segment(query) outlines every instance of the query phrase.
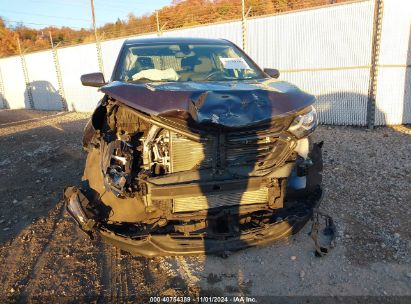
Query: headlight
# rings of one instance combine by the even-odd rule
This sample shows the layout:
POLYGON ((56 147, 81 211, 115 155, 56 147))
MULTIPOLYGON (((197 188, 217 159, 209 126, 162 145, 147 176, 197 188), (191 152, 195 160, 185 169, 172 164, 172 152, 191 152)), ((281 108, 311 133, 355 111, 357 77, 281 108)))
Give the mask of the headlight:
POLYGON ((305 114, 300 115, 295 118, 291 124, 288 130, 298 138, 300 138, 304 137, 308 135, 314 131, 318 124, 317 112, 313 106, 311 106, 309 112, 305 114))

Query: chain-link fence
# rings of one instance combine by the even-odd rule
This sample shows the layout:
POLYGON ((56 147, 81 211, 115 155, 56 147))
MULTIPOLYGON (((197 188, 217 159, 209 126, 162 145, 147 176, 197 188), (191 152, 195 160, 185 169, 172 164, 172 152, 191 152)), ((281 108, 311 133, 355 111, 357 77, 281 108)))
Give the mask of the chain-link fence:
POLYGON ((17 56, 0 59, 0 105, 4 108, 29 108, 55 110, 91 111, 101 96, 95 89, 80 86, 80 75, 91 72, 104 71, 106 79, 110 78, 119 50, 126 37, 111 39, 120 35, 134 37, 176 36, 191 37, 225 38, 243 47, 250 56, 263 67, 280 69, 280 79, 288 81, 317 96, 317 107, 321 122, 327 124, 352 125, 377 125, 411 123, 411 73, 410 68, 411 39, 410 34, 411 0, 370 0, 340 3, 334 0, 314 1, 260 1, 246 0, 242 6, 242 1, 232 1, 209 14, 206 20, 202 17, 201 22, 211 22, 206 25, 192 26, 198 23, 203 10, 210 12, 210 8, 197 8, 190 11, 182 11, 179 20, 171 20, 170 12, 165 9, 150 17, 136 28, 98 32, 98 42, 73 46, 51 42, 51 50, 28 54, 23 51, 17 56))

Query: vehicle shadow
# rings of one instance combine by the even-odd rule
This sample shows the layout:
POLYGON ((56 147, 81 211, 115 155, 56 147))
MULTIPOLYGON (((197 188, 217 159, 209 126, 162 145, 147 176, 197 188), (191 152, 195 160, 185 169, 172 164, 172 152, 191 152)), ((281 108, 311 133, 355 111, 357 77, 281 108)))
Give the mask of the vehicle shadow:
MULTIPOLYGON (((243 281, 242 265, 230 269, 229 273, 237 277, 237 286, 226 285, 224 290, 216 288, 214 284, 223 280, 216 272, 216 256, 229 259, 238 250, 253 246, 259 235, 252 237, 243 231, 265 227, 274 223, 274 219, 282 219, 269 231, 275 235, 270 238, 281 239, 297 232, 304 226, 294 217, 288 217, 290 209, 281 209, 283 204, 277 205, 277 199, 281 199, 287 186, 287 179, 265 179, 260 177, 262 173, 258 173, 273 167, 279 162, 282 142, 278 140, 269 140, 266 134, 267 130, 282 130, 284 121, 278 119, 266 121, 264 128, 251 126, 260 117, 275 117, 278 109, 273 109, 270 95, 267 90, 256 90, 251 92, 245 91, 234 94, 230 91, 218 93, 217 98, 223 98, 226 106, 219 100, 217 112, 213 106, 216 96, 206 92, 198 96, 192 96, 193 107, 190 112, 192 116, 187 123, 193 133, 198 133, 198 117, 207 117, 203 125, 206 130, 201 136, 202 145, 200 151, 190 147, 186 148, 185 163, 195 160, 192 164, 193 170, 198 170, 200 184, 199 193, 190 198, 190 209, 206 209, 204 228, 195 232, 203 238, 204 246, 204 259, 201 264, 201 281, 206 281, 206 285, 200 283, 199 296, 218 296, 242 294, 248 294, 251 286, 243 281), (222 127, 223 124, 230 125, 246 126, 241 129, 222 127), (212 121, 220 123, 212 125, 212 121)), ((268 231, 260 231, 261 245, 266 245, 268 240, 264 242, 264 238, 268 238, 268 231)), ((299 198, 290 198, 290 201, 284 201, 284 207, 289 208, 299 198)), ((296 207, 295 214, 300 214, 300 210, 296 207)), ((174 207, 179 204, 174 200, 174 207)))
MULTIPOLYGON (((327 125, 335 125, 339 126, 346 125, 360 126, 367 127, 367 109, 368 97, 369 96, 353 92, 337 92, 316 96, 318 101, 317 100, 316 108, 320 124, 327 125), (335 114, 339 112, 339 116, 335 114)), ((382 124, 385 125, 386 119, 386 113, 382 111, 376 106, 375 113, 375 117, 379 117, 379 120, 382 120, 382 124)))
MULTIPOLYGON (((42 110, 46 110, 59 111, 67 109, 67 102, 59 93, 49 81, 41 80, 29 82, 30 93, 31 91, 33 105, 33 109, 42 110)), ((29 90, 27 87, 24 96, 24 103, 27 110, 32 108, 31 102, 30 104, 29 90)))
MULTIPOLYGON (((250 265, 256 264, 256 259, 259 267, 265 263, 269 265, 272 261, 266 258, 271 257, 270 248, 246 249, 250 251, 250 260, 247 259, 247 255, 246 251, 232 252, 227 251, 226 254, 215 256, 213 244, 207 237, 204 241, 205 247, 205 256, 201 263, 200 270, 198 274, 199 278, 200 296, 215 296, 248 295, 252 294, 253 286, 253 282, 250 278, 250 265)), ((349 92, 338 92, 334 94, 328 94, 317 96, 318 100, 324 105, 318 110, 321 124, 331 123, 328 119, 331 115, 335 116, 336 111, 336 107, 341 108, 352 116, 350 117, 358 120, 365 118, 358 115, 353 105, 357 101, 361 104, 369 98, 365 95, 349 92)), ((233 216, 223 215, 221 227, 231 226, 238 227, 241 221, 241 217, 237 215, 233 216)), ((311 250, 314 255, 314 244, 308 235, 306 235, 307 243, 302 244, 304 250, 311 250), (308 244, 312 245, 311 249, 308 244)), ((259 163, 259 151, 255 149, 250 155, 250 161, 255 165, 259 163)), ((382 122, 384 125, 386 121, 386 113, 377 107, 376 114, 384 118, 382 122)), ((207 218, 207 222, 214 222, 214 215, 209 211, 207 218)), ((247 186, 237 188, 244 198, 244 194, 247 190, 247 186)), ((210 189, 206 187, 201 187, 204 196, 210 189)), ((237 205, 231 211, 241 211, 241 205, 237 205)), ((279 252, 290 254, 289 251, 280 249, 279 252)), ((333 143, 325 142, 325 149, 327 149, 327 145, 333 143)), ((326 166, 333 166, 333 163, 327 163, 326 166)), ((307 227, 303 230, 306 232, 311 228, 307 227)), ((333 202, 324 201, 326 205, 333 202)), ((208 205, 210 208, 211 202, 208 199, 208 205)), ((323 140, 322 138, 314 137, 319 140, 323 140)), ((208 175, 203 175, 204 178, 208 178, 208 175)), ((336 218, 337 222, 343 220, 336 218)), ((245 241, 241 244, 247 246, 245 241)), ((409 102, 409 100, 404 100, 404 103, 409 102)), ((330 178, 325 175, 324 179, 330 178)), ((337 126, 342 124, 334 123, 337 126)), ((328 191, 333 191, 333 189, 328 189, 328 191)), ((288 243, 284 246, 290 246, 288 243)), ((247 173, 251 173, 250 169, 247 173)))

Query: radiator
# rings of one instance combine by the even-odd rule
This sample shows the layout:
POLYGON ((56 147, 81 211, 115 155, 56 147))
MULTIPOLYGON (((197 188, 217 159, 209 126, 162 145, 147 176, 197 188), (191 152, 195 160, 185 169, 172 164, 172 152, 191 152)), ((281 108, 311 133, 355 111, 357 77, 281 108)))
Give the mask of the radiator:
MULTIPOLYGON (((225 153, 225 165, 230 166, 257 165, 261 167, 269 166, 280 165, 284 157, 291 153, 290 147, 290 143, 274 136, 268 136, 265 134, 260 135, 258 139, 251 140, 247 139, 247 135, 240 134, 238 135, 230 135, 226 136, 226 140, 223 145, 225 153)), ((171 166, 171 173, 212 167, 214 161, 219 161, 221 156, 216 152, 217 148, 212 146, 215 144, 211 140, 206 143, 201 143, 193 141, 173 132, 170 132, 170 144, 171 166)))
POLYGON ((266 204, 268 200, 268 188, 262 188, 254 191, 240 192, 234 192, 215 195, 200 196, 194 197, 182 198, 178 198, 173 200, 173 212, 187 212, 203 210, 215 208, 224 206, 243 205, 262 204, 266 204))
POLYGON ((205 145, 188 139, 173 132, 171 132, 170 137, 171 170, 174 174, 174 172, 178 172, 197 169, 202 168, 208 168, 212 166, 212 150, 210 145, 205 145))

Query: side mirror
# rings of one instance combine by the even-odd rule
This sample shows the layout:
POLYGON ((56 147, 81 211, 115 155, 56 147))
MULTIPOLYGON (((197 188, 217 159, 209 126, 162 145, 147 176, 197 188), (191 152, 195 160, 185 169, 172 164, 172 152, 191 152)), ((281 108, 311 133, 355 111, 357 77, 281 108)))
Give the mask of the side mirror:
POLYGON ((87 74, 82 75, 80 79, 83 86, 100 87, 106 84, 103 73, 98 72, 97 73, 93 73, 87 74))
POLYGON ((267 68, 265 68, 264 71, 267 75, 273 78, 279 78, 280 74, 279 70, 275 69, 267 68))

